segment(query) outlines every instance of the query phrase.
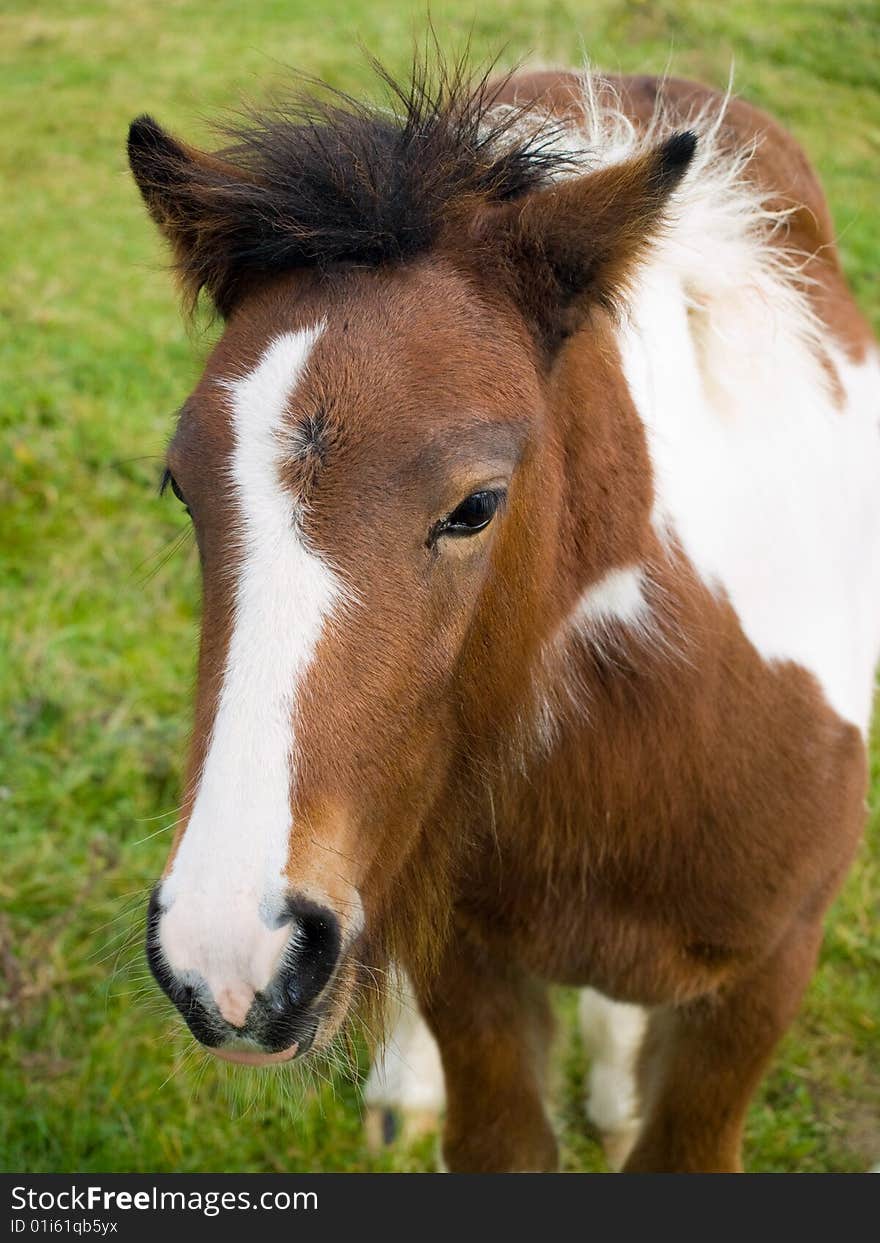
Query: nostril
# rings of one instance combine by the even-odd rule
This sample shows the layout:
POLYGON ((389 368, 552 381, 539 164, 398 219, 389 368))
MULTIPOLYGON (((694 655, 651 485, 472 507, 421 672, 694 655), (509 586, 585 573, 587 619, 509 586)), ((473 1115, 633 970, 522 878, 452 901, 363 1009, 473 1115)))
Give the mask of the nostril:
POLYGON ((173 975, 160 946, 159 927, 163 911, 159 898, 159 884, 151 892, 147 914, 145 948, 148 964, 157 982, 165 993, 177 1004, 175 996, 176 986, 173 975))
POLYGON ((341 940, 339 922, 333 911, 296 894, 288 900, 287 909, 294 926, 279 981, 280 989, 290 1006, 303 1007, 311 1003, 327 985, 335 969, 340 954, 341 940))
POLYGON ((157 982, 181 1014, 195 1037, 209 1048, 215 1046, 222 1040, 214 1022, 192 985, 179 979, 172 970, 162 950, 160 938, 160 924, 164 911, 159 898, 159 885, 152 892, 148 908, 145 945, 147 962, 157 982))

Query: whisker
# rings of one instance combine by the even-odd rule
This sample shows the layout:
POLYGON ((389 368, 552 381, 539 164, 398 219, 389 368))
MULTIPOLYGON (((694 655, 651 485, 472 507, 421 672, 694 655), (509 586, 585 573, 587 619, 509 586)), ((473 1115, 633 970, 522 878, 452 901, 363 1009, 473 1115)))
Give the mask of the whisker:
POLYGON ((137 580, 138 586, 142 587, 151 582, 176 554, 192 537, 192 529, 190 528, 182 531, 174 537, 158 552, 146 558, 135 567, 136 572, 149 565, 152 560, 158 558, 153 566, 137 580))
POLYGON ((136 847, 161 835, 177 828, 182 821, 179 819, 173 823, 160 828, 148 835, 134 842, 126 843, 126 847, 136 847))

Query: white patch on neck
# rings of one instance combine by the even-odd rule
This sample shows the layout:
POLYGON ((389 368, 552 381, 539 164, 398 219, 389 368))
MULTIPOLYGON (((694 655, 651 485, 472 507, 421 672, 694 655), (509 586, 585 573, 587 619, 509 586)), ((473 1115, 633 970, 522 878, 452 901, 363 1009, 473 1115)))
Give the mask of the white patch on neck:
POLYGON ((339 578, 302 540, 297 501, 281 484, 280 474, 291 435, 284 425, 288 405, 323 327, 278 336, 249 375, 228 384, 234 442, 229 475, 240 517, 240 563, 228 656, 212 733, 191 818, 161 892, 161 943, 171 967, 203 978, 216 997, 233 988, 259 990, 268 983, 290 934, 290 926, 274 926, 282 912, 291 825, 290 797, 295 771, 295 733, 297 695, 327 620, 345 593, 339 578))
POLYGON ((601 631, 614 623, 641 630, 645 627, 651 614, 643 592, 644 574, 639 565, 612 569, 584 592, 567 622, 567 626, 586 632, 601 631))
POLYGON ((656 260, 645 270, 620 340, 625 376, 646 430, 656 490, 654 525, 662 537, 675 535, 707 587, 726 593, 748 638, 766 661, 794 661, 814 674, 834 711, 866 733, 870 720, 880 629, 880 373, 875 356, 857 367, 832 347, 831 356, 847 396, 844 410, 838 410, 806 325, 806 310, 794 317, 791 289, 776 299, 772 281, 755 280, 747 266, 727 274, 726 286, 711 263, 711 238, 705 238, 703 260, 710 276, 696 316, 692 307, 701 290, 686 286, 672 249, 661 247, 656 260))
POLYGON ((601 659, 612 659, 633 640, 665 655, 675 654, 653 610, 648 594, 649 579, 644 566, 633 564, 613 568, 587 587, 544 649, 542 666, 535 680, 536 695, 526 720, 526 735, 539 754, 549 755, 559 738, 561 720, 572 712, 578 719, 587 716, 589 711, 589 688, 583 681, 579 658, 569 642, 573 638, 583 640, 601 659))
MULTIPOLYGON (((682 117, 659 101, 647 125, 636 125, 611 85, 587 68, 582 79, 583 118, 567 125, 551 118, 552 147, 572 160, 560 175, 569 178, 644 153, 675 131, 688 128, 699 134, 696 153, 674 194, 630 303, 631 315, 619 334, 625 374, 647 432, 657 495, 653 524, 663 540, 676 536, 708 587, 727 594, 749 639, 767 661, 795 661, 814 673, 831 707, 866 733, 870 721, 880 630, 880 362, 873 351, 861 365, 848 361, 804 295, 803 258, 784 248, 786 223, 798 204, 775 205, 749 167, 762 139, 731 151, 725 119, 730 94, 682 117), (839 411, 820 359, 828 351, 845 393, 845 408, 839 411)), ((548 120, 536 108, 532 130, 548 120)), ((516 132, 528 132, 529 117, 523 117, 516 132)), ((598 606, 608 606, 600 583, 598 606)), ((580 611, 590 613, 589 594, 580 611)))

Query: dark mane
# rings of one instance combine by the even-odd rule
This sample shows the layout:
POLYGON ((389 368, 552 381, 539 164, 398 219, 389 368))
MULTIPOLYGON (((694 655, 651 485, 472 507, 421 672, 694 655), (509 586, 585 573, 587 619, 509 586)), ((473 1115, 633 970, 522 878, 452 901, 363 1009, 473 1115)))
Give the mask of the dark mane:
POLYGON ((268 110, 248 113, 244 125, 223 129, 231 143, 210 157, 175 142, 148 116, 132 124, 128 148, 133 169, 155 217, 176 244, 183 287, 193 302, 203 287, 224 314, 242 287, 256 277, 295 268, 398 263, 431 248, 451 214, 485 203, 512 200, 536 188, 569 161, 553 149, 554 125, 522 125, 525 108, 492 109, 507 78, 490 86, 487 74, 474 85, 466 78, 463 61, 429 70, 427 60, 415 65, 409 84, 402 85, 373 63, 389 97, 385 106, 362 103, 316 82, 309 92, 268 110))

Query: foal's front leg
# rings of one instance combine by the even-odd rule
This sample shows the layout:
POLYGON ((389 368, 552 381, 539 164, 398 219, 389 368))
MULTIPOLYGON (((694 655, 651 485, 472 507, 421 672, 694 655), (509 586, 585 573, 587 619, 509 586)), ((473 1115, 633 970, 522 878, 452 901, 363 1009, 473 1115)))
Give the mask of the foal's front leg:
POLYGON ((553 1027, 546 987, 507 963, 496 961, 483 947, 455 937, 429 994, 420 998, 423 1011, 440 1049, 446 1083, 447 1103, 443 1145, 444 1161, 451 1172, 547 1171, 557 1168, 557 1144, 543 1105, 543 1080, 553 1027))
POLYGON ((643 1126, 635 1147, 624 1167, 625 1171, 681 1172, 735 1172, 741 1169, 741 1140, 748 1104, 776 1044, 796 1014, 804 990, 812 973, 822 934, 821 919, 796 920, 774 952, 733 986, 715 996, 653 1013, 642 1054, 641 1083, 643 1126))

